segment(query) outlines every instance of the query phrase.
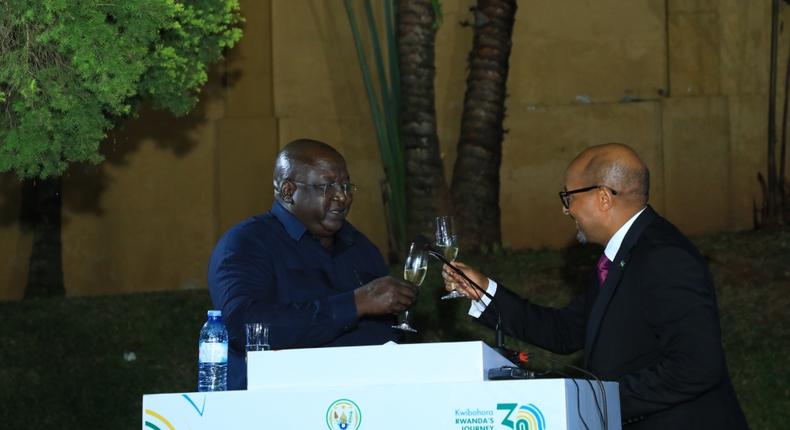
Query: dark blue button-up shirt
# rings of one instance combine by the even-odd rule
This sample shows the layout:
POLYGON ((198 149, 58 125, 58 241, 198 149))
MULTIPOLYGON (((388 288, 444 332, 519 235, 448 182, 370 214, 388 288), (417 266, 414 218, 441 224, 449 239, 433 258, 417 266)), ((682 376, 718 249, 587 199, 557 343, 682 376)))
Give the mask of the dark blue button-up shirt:
POLYGON ((245 322, 265 322, 270 324, 270 343, 273 349, 381 344, 394 339, 391 317, 357 319, 353 291, 361 285, 389 273, 380 251, 347 221, 336 235, 333 246, 327 250, 309 233, 300 221, 276 201, 270 212, 245 220, 225 233, 214 248, 209 264, 208 279, 210 294, 215 308, 220 309, 230 336, 228 389, 244 389, 246 385, 245 340, 245 322))

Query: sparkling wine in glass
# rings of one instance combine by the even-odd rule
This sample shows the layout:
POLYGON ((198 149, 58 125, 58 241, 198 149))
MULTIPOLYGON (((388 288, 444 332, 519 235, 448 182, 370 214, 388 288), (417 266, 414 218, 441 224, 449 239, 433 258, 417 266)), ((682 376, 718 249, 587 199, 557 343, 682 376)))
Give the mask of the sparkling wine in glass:
MULTIPOLYGON (((435 221, 435 244, 437 248, 441 250, 444 256, 448 261, 453 262, 457 257, 459 250, 457 235, 455 233, 453 219, 451 216, 438 216, 435 221)), ((467 297, 461 290, 454 289, 440 299, 444 300, 467 297)))
POLYGON ((404 279, 419 286, 424 279, 427 272, 427 266, 415 268, 404 268, 404 279))
MULTIPOLYGON (((428 256, 426 252, 412 244, 411 246, 404 265, 404 279, 418 286, 419 287, 425 278, 427 271, 428 256)), ((403 313, 405 314, 401 323, 393 326, 393 328, 405 331, 417 333, 417 330, 412 327, 409 322, 409 312, 408 310, 403 313)))

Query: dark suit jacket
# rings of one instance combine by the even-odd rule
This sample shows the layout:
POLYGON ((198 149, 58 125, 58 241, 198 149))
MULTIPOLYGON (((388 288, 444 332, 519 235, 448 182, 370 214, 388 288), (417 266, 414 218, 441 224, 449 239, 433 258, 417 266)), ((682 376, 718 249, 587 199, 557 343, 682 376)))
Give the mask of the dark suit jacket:
POLYGON ((494 299, 495 306, 488 306, 480 320, 492 327, 496 322, 496 308, 501 312, 503 330, 513 336, 556 353, 571 353, 584 348, 586 369, 603 379, 619 382, 622 420, 631 429, 745 429, 747 425, 731 383, 723 352, 714 286, 705 262, 694 246, 669 222, 648 206, 627 232, 602 288, 595 282, 586 293, 561 309, 537 306, 499 285, 494 299))

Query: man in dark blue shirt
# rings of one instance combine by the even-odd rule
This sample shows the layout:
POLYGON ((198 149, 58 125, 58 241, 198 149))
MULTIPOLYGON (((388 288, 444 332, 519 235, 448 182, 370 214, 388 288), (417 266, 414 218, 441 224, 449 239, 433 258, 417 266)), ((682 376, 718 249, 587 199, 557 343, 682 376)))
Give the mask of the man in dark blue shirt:
POLYGON ((366 237, 345 220, 350 208, 356 186, 351 183, 344 159, 333 147, 317 141, 302 139, 287 144, 278 154, 273 177, 275 200, 272 209, 265 214, 249 218, 226 232, 216 245, 209 263, 208 280, 211 297, 215 307, 221 309, 230 336, 228 389, 246 389, 245 322, 265 322, 271 325, 270 343, 273 349, 381 344, 394 339, 393 316, 411 306, 416 296, 416 287, 399 278, 388 276, 388 269, 380 252, 366 237))

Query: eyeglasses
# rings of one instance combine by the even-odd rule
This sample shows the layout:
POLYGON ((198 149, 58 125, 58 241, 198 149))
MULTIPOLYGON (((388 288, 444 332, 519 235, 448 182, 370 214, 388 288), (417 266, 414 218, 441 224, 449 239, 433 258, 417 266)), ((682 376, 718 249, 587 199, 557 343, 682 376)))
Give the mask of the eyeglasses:
POLYGON ((595 185, 591 186, 568 191, 561 191, 558 193, 563 205, 565 209, 569 209, 570 201, 570 196, 573 194, 585 192, 596 189, 601 188, 605 188, 609 190, 613 195, 617 195, 618 193, 617 191, 607 186, 603 185, 595 185))
POLYGON ((310 184, 289 179, 291 182, 318 190, 322 191, 324 197, 336 195, 342 191, 347 196, 351 195, 358 190, 357 185, 350 183, 336 183, 336 182, 321 184, 310 184))

